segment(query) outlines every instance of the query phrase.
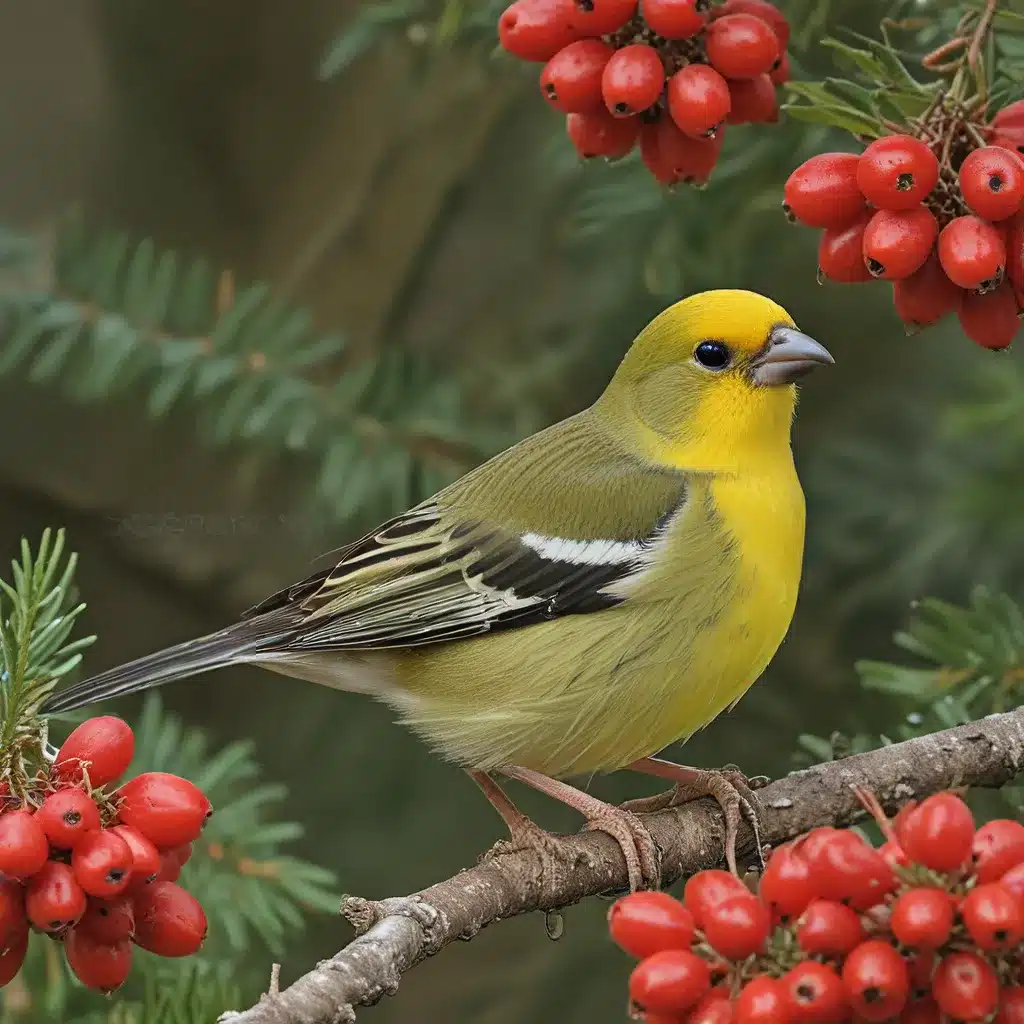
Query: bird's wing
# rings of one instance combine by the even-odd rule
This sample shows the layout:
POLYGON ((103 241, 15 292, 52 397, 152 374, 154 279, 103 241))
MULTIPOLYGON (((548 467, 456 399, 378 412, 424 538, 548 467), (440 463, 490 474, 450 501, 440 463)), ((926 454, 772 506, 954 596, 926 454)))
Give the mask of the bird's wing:
POLYGON ((460 517, 430 501, 392 520, 342 551, 336 565, 272 596, 245 614, 244 619, 290 619, 289 636, 280 646, 292 651, 320 651, 411 646, 461 639, 500 629, 523 626, 564 615, 586 613, 611 607, 623 600, 619 591, 609 594, 608 586, 642 571, 651 547, 666 524, 685 502, 685 486, 680 478, 674 501, 654 504, 646 520, 628 533, 588 540, 568 539, 499 527, 485 520, 460 517))

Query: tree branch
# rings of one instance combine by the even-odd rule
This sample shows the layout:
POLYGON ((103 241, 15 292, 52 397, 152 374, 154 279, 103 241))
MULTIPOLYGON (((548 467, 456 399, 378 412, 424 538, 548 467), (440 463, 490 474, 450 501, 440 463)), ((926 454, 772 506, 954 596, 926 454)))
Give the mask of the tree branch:
MULTIPOLYGON (((626 867, 618 845, 604 833, 589 831, 560 840, 557 859, 543 871, 539 857, 530 851, 498 855, 411 896, 372 901, 346 896, 340 911, 356 928, 357 937, 331 959, 322 962, 287 989, 264 997, 247 1011, 224 1013, 221 1024, 349 1024, 355 1020, 355 1007, 372 1005, 384 995, 394 994, 404 971, 458 939, 470 938, 491 922, 528 912, 555 910, 595 895, 626 887, 626 867)), ((848 825, 864 815, 851 787, 869 788, 890 812, 911 799, 959 786, 999 787, 1024 770, 1024 713, 1022 709, 793 773, 758 792, 763 808, 762 841, 773 846, 820 825, 848 825)), ((642 816, 663 852, 663 885, 723 861, 722 820, 716 804, 703 799, 683 807, 642 816)), ((754 838, 747 828, 740 837, 742 851, 751 854, 754 838)))

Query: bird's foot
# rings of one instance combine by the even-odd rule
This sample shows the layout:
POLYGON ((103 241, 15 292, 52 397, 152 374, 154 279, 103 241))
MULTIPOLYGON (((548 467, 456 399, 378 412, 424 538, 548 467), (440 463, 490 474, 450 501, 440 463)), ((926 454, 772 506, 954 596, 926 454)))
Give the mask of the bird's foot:
POLYGON ((625 808, 607 804, 604 810, 589 818, 585 829, 603 831, 614 838, 619 845, 626 861, 630 892, 643 888, 661 889, 661 852, 650 831, 636 814, 625 808))
POLYGON ((710 771, 683 766, 653 758, 645 758, 629 765, 632 770, 670 780, 676 783, 672 790, 652 797, 629 801, 622 805, 622 809, 634 812, 649 812, 677 806, 705 797, 710 797, 718 803, 722 811, 725 829, 724 840, 726 862, 731 872, 738 875, 736 852, 738 829, 742 816, 746 815, 752 827, 759 857, 761 856, 760 823, 761 807, 754 790, 763 783, 761 779, 749 779, 737 769, 729 767, 719 771, 710 771))

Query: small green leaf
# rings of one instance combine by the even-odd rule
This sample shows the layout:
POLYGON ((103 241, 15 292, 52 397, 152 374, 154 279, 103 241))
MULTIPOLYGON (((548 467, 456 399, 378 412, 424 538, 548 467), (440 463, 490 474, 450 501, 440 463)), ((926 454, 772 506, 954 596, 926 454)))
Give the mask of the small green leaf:
POLYGON ((866 116, 852 107, 832 105, 824 106, 812 106, 785 104, 782 109, 790 116, 799 120, 844 129, 856 135, 876 138, 885 133, 883 127, 876 119, 866 116))
POLYGON ((886 81, 885 70, 879 60, 868 51, 854 47, 833 38, 826 38, 822 40, 822 45, 831 49, 851 63, 874 81, 880 83, 886 81))

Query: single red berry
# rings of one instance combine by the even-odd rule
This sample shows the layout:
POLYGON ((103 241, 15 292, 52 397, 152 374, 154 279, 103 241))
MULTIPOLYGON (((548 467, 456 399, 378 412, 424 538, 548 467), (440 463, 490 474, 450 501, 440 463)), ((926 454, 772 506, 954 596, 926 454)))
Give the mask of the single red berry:
POLYGON ((576 11, 573 21, 583 36, 596 37, 613 33, 624 26, 636 13, 637 0, 575 0, 576 11))
POLYGON ((713 19, 739 13, 749 14, 759 18, 767 23, 772 29, 778 40, 780 48, 784 50, 788 45, 790 34, 790 27, 788 21, 779 9, 767 0, 725 0, 725 2, 713 9, 712 14, 713 19))
MULTIPOLYGON (((893 282, 893 300, 897 314, 905 324, 923 327, 935 323, 958 307, 960 300, 960 289, 948 279, 939 262, 937 254, 932 252, 922 267, 909 277, 893 282)), ((901 847, 897 846, 892 849, 904 858, 896 863, 906 864, 906 856, 901 847)), ((881 849, 885 857, 885 846, 881 849)))
POLYGON ((702 911, 702 929, 709 944, 722 956, 731 960, 742 960, 762 950, 771 930, 771 917, 768 908, 755 896, 749 893, 737 894, 707 907, 702 911))
POLYGON ((10 983, 19 972, 24 962, 27 952, 29 940, 29 931, 27 927, 12 937, 0 953, 0 988, 10 983))
POLYGON ((979 882, 984 883, 998 881, 1011 867, 1024 862, 1024 825, 1012 819, 997 819, 987 822, 978 828, 973 838, 972 851, 975 873, 979 882))
POLYGON ((134 738, 130 725, 115 716, 102 716, 89 719, 75 728, 59 749, 52 771, 56 778, 66 783, 82 782, 86 770, 92 787, 102 786, 120 777, 128 769, 134 754, 134 738))
POLYGON ((698 927, 703 927, 705 916, 708 910, 715 905, 731 897, 744 895, 751 896, 750 892, 736 876, 727 871, 715 869, 700 871, 688 879, 684 887, 683 902, 690 911, 698 927))
POLYGON ((964 160, 959 171, 959 184, 964 201, 977 216, 990 221, 1001 221, 1017 213, 1024 198, 1024 165, 1012 154, 1000 147, 985 147, 972 151, 964 160))
POLYGON ((771 71, 779 60, 782 52, 779 41, 771 27, 764 21, 754 15, 738 13, 717 18, 709 24, 704 37, 706 54, 709 63, 724 76, 731 79, 751 78, 771 71))
POLYGON ((629 992, 631 1000, 643 1010, 664 1013, 682 1013, 694 1006, 710 990, 710 971, 706 962, 689 950, 667 949, 651 955, 640 962, 633 971, 629 980, 629 992))
POLYGON ((769 75, 759 75, 749 79, 733 79, 729 83, 731 110, 726 120, 731 124, 760 123, 775 123, 778 119, 778 103, 775 88, 769 75))
POLYGON ((826 153, 810 158, 791 173, 785 185, 783 208, 787 215, 810 227, 825 228, 843 228, 861 217, 868 208, 857 186, 858 157, 854 154, 842 153, 826 153))
POLYGON ((889 926, 894 936, 902 945, 915 950, 934 950, 943 945, 949 938, 954 922, 954 906, 949 894, 943 889, 919 887, 908 890, 898 897, 891 907, 889 926))
POLYGON ((120 801, 118 808, 118 821, 136 828, 159 847, 168 847, 196 840, 212 811, 209 800, 196 786, 187 780, 174 775, 160 772, 149 772, 131 779, 118 790, 120 801))
POLYGON ((577 26, 577 10, 572 0, 516 0, 499 18, 498 26, 499 42, 506 51, 523 60, 534 62, 546 62, 566 46, 580 38, 582 33, 577 26))
POLYGON ((1024 938, 1024 907, 1019 897, 996 882, 980 884, 967 893, 960 908, 960 913, 969 934, 979 948, 985 950, 999 950, 1014 946, 1024 938))
POLYGON ((999 1007, 994 1024, 1024 1024, 1024 986, 1015 985, 1002 987, 999 994, 999 1007))
POLYGON ((35 927, 47 932, 60 932, 79 920, 86 911, 86 896, 69 865, 55 861, 48 861, 44 866, 28 883, 25 904, 28 918, 35 927))
POLYGON ((919 801, 911 800, 901 806, 892 820, 891 824, 892 830, 897 840, 900 841, 902 836, 902 830, 910 816, 916 810, 919 805, 919 801))
POLYGON ((979 1021, 993 1013, 997 1008, 999 992, 999 981, 995 970, 980 956, 972 952, 953 952, 942 959, 935 972, 932 983, 933 995, 941 1011, 955 1021, 979 1021))
POLYGON ((834 834, 828 836, 814 844, 805 844, 802 849, 808 861, 818 893, 825 898, 840 901, 848 901, 854 909, 865 910, 882 901, 896 886, 896 879, 891 869, 879 853, 854 832, 836 830, 834 834))
POLYGON ((12 810, 0 815, 0 875, 15 879, 25 879, 37 873, 48 860, 49 848, 44 831, 31 813, 25 810, 12 810))
POLYGON ((641 112, 652 106, 659 98, 665 83, 665 73, 661 58, 656 50, 645 44, 631 44, 616 51, 603 69, 601 87, 605 104, 609 112, 618 117, 627 117, 641 112))
POLYGON ((857 170, 857 182, 863 196, 881 210, 904 210, 913 208, 923 201, 937 184, 939 171, 938 161, 927 145, 914 137, 903 135, 893 135, 878 139, 871 143, 861 155, 857 170))
POLYGON ((847 957, 842 968, 842 979, 848 1001, 857 1017, 864 1021, 879 1022, 888 1020, 898 1015, 904 1007, 910 994, 910 980, 906 963, 897 950, 885 940, 874 939, 861 943, 847 957))
POLYGON ((796 938, 801 948, 807 953, 831 958, 844 956, 857 946, 865 936, 860 917, 855 911, 841 903, 829 900, 815 900, 809 904, 797 922, 796 938))
POLYGON ((604 68, 614 51, 612 47, 598 39, 585 39, 569 44, 548 61, 541 73, 540 84, 542 95, 553 107, 568 113, 586 113, 604 109, 601 89, 601 79, 604 68))
POLYGON ((787 1009, 782 987, 777 979, 764 975, 754 977, 744 985, 735 1001, 735 1024, 786 1024, 788 1018, 787 1009))
POLYGON ((65 788, 49 794, 35 814, 35 820, 43 830, 50 844, 54 849, 63 850, 72 849, 84 834, 100 827, 100 816, 98 806, 83 790, 76 788, 65 788))
POLYGON ((793 845, 788 843, 773 851, 760 880, 759 887, 760 898, 768 905, 774 914, 783 920, 798 917, 816 895, 808 864, 799 854, 793 845))
POLYGON ((656 34, 666 39, 674 40, 690 38, 698 34, 704 29, 707 22, 710 5, 709 0, 643 0, 643 17, 649 29, 656 34))
POLYGON ((1024 131, 1024 100, 1018 100, 999 110, 994 116, 991 123, 995 129, 1000 130, 1016 128, 1024 131))
POLYGON ((898 1019, 901 1024, 942 1024, 942 1014, 937 1004, 934 1000, 929 997, 908 1002, 898 1019))
POLYGON ((98 942, 113 944, 134 937, 134 903, 132 894, 123 894, 110 900, 90 899, 85 913, 77 925, 77 929, 87 932, 98 942))
POLYGON ((640 133, 641 155, 645 165, 660 184, 672 186, 682 182, 699 185, 706 183, 716 164, 724 138, 724 129, 720 129, 713 138, 695 139, 683 134, 671 119, 663 117, 655 124, 644 125, 640 133))
POLYGON ((699 1001, 684 1017, 685 1024, 732 1024, 735 1016, 734 1004, 728 996, 728 992, 721 992, 717 988, 712 990, 699 1001))
POLYGON ((941 264, 948 277, 961 288, 991 290, 1003 279, 1006 262, 1006 247, 1003 234, 994 226, 974 216, 963 216, 953 220, 943 229, 939 237, 938 252, 941 264))
POLYGON ((849 1014, 844 986, 838 973, 830 966, 814 961, 804 961, 787 972, 780 980, 789 1020, 795 1024, 836 1024, 846 1020, 849 1014))
POLYGON ((25 888, 14 880, 0 879, 0 949, 5 948, 18 935, 23 931, 27 931, 27 921, 25 905, 25 888))
POLYGON ((792 77, 791 67, 788 53, 784 52, 779 63, 770 73, 770 80, 774 86, 782 85, 790 81, 792 77))
POLYGON ((865 229, 871 218, 871 214, 867 211, 860 219, 842 228, 833 228, 824 230, 819 241, 818 254, 818 266, 820 274, 830 280, 842 283, 855 283, 872 280, 872 276, 868 270, 863 257, 863 241, 865 229))
POLYGON ((64 947, 69 966, 85 987, 105 993, 115 992, 124 982, 130 973, 132 958, 132 944, 127 940, 112 944, 98 942, 90 933, 74 927, 65 938, 64 947))
POLYGON ((634 148, 641 128, 639 120, 635 118, 614 118, 603 109, 587 114, 568 114, 566 121, 567 132, 582 160, 603 157, 617 159, 625 156, 634 148))
POLYGON ((112 826, 108 831, 120 837, 128 846, 132 855, 132 869, 129 883, 132 890, 156 880, 162 866, 160 853, 155 845, 136 829, 126 825, 112 826))
POLYGON ((693 940, 695 927, 692 914, 681 902, 667 893, 658 891, 638 891, 617 900, 610 909, 608 915, 609 932, 613 941, 629 954, 639 959, 666 949, 689 949, 693 940))
POLYGON ((123 891, 128 885, 132 869, 132 850, 124 839, 111 831, 105 829, 89 833, 79 841, 72 853, 72 866, 76 879, 87 894, 103 898, 110 898, 123 891))
MULTIPOLYGON (((906 819, 901 832, 902 846, 911 860, 938 871, 952 871, 961 867, 970 856, 974 833, 973 817, 965 802, 953 793, 943 792, 927 798, 906 819)), ((942 241, 940 236, 939 256, 942 260, 942 241)), ((943 267, 949 272, 944 260, 943 267)))
POLYGON ((141 947, 163 957, 179 957, 191 955, 199 950, 206 936, 208 922, 199 902, 189 893, 176 884, 168 882, 156 882, 134 897, 135 927, 135 943, 141 947))
POLYGON ((669 79, 667 89, 668 109, 672 119, 682 132, 693 137, 703 137, 715 131, 725 120, 730 110, 730 89, 724 78, 710 66, 702 64, 688 64, 669 79))
POLYGON ((865 264, 872 276, 892 280, 904 279, 920 269, 928 259, 939 233, 938 224, 933 214, 922 204, 912 209, 896 211, 878 210, 872 217, 865 229, 863 240, 863 253, 865 264))
POLYGON ((965 335, 981 347, 996 350, 1007 348, 1012 342, 1019 328, 1019 303, 1010 282, 1003 282, 996 290, 985 293, 966 291, 962 293, 958 314, 960 325, 965 335))

